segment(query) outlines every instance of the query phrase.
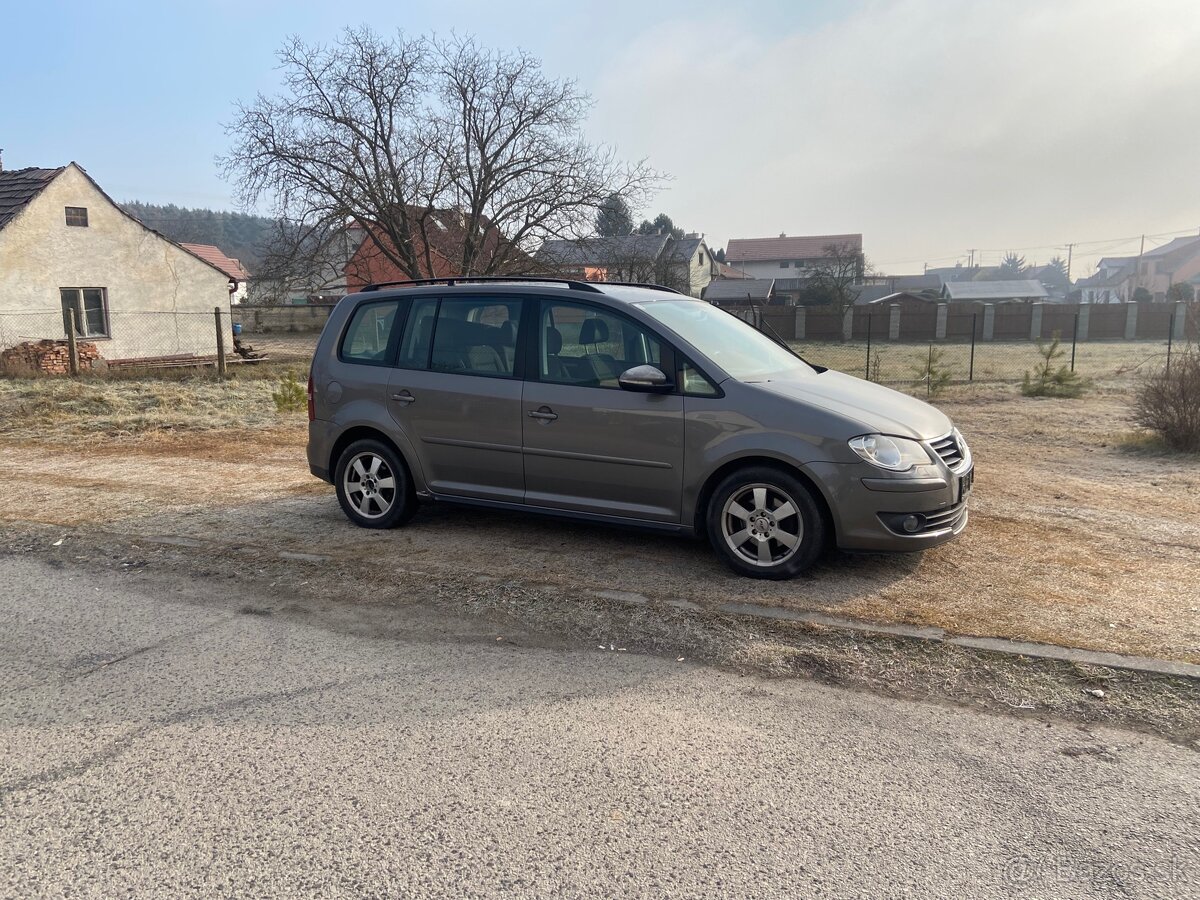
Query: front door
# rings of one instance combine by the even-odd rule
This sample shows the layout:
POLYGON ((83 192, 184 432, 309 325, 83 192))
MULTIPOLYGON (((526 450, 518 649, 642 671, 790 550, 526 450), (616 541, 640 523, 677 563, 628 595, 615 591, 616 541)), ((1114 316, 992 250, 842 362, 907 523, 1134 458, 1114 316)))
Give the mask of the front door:
POLYGON ((657 394, 629 392, 620 388, 617 379, 624 370, 642 364, 655 365, 673 378, 670 349, 634 320, 591 305, 542 300, 537 331, 537 362, 524 385, 522 416, 526 504, 534 506, 673 523, 680 521, 683 472, 683 398, 677 392, 657 394))
POLYGON ((420 299, 413 302, 400 343, 398 365, 391 377, 387 401, 392 415, 412 443, 430 490, 442 494, 522 503, 525 488, 521 454, 521 382, 517 376, 516 339, 522 308, 521 298, 479 296, 448 299, 420 299))

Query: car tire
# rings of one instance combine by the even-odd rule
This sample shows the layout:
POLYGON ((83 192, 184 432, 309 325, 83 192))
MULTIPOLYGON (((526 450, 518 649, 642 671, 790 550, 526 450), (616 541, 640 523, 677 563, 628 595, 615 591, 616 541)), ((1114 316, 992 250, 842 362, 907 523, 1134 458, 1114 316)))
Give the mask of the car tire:
POLYGON ((819 505, 810 488, 801 479, 781 468, 759 465, 736 470, 721 480, 711 496, 706 513, 706 528, 710 544, 736 573, 749 577, 774 580, 791 578, 805 571, 820 557, 827 543, 827 527, 819 505))
POLYGON ((341 454, 335 466, 334 482, 338 500, 344 513, 353 523, 362 527, 380 529, 394 528, 404 524, 415 514, 418 504, 408 469, 398 452, 389 445, 379 440, 363 439, 350 444, 341 454))

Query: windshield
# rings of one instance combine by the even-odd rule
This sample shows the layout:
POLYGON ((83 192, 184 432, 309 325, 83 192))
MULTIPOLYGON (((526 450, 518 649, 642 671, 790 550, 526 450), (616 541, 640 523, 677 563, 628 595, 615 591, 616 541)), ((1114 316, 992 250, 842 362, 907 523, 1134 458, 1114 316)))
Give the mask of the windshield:
POLYGON ((705 302, 693 300, 667 300, 646 303, 639 306, 642 310, 669 328, 739 381, 761 381, 776 378, 808 377, 814 374, 814 369, 770 338, 742 320, 705 302))

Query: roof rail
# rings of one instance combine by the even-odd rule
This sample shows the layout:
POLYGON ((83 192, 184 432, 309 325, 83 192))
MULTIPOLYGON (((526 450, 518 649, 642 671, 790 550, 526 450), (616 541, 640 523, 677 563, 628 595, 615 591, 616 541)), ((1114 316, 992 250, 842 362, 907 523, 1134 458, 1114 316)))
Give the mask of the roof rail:
POLYGON ((373 283, 360 288, 360 292, 369 292, 395 286, 440 285, 452 286, 458 282, 473 283, 485 283, 522 282, 565 284, 571 288, 590 292, 603 293, 598 288, 587 282, 560 278, 516 275, 507 276, 454 276, 439 278, 403 280, 373 283))
POLYGON ((650 283, 615 281, 594 282, 594 284, 604 284, 616 286, 625 286, 642 288, 678 294, 683 296, 687 296, 677 289, 662 285, 650 283))

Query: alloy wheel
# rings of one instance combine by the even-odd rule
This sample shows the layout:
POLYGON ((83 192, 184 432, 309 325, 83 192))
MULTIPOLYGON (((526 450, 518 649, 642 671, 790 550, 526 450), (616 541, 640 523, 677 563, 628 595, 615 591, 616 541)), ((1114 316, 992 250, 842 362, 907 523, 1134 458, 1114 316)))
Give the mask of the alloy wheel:
POLYGON ((792 557, 801 545, 804 534, 803 520, 793 499, 777 486, 764 483, 756 483, 741 487, 731 493, 722 510, 721 523, 722 534, 728 545, 738 557, 748 564, 760 567, 777 566, 792 557))

